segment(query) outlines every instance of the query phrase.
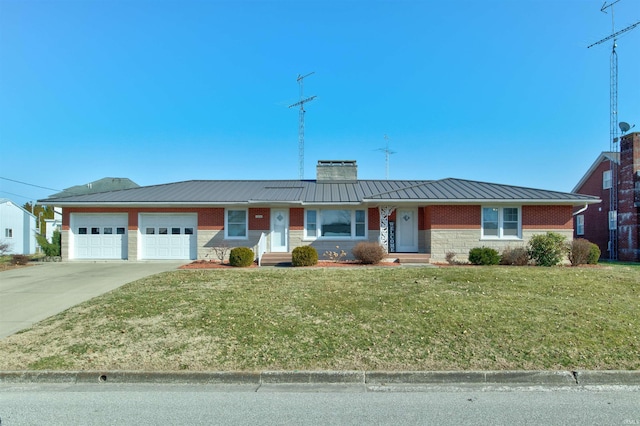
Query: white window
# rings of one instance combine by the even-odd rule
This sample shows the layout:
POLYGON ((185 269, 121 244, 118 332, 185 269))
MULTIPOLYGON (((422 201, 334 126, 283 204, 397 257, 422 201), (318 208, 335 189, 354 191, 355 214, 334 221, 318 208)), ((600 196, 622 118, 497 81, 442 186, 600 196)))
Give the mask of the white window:
POLYGON ((612 186, 612 177, 611 170, 608 170, 603 172, 603 189, 610 189, 612 186))
POLYGON ((579 235, 584 235, 584 215, 577 215, 576 218, 576 234, 579 235))
POLYGON ((613 211, 609 211, 609 230, 617 230, 617 211, 615 210, 611 210, 613 211))
POLYGON ((13 238, 13 233, 12 228, 5 228, 5 238, 13 238))
POLYGON ((319 210, 306 210, 305 219, 305 238, 353 239, 366 238, 366 210, 334 209, 321 209, 319 210))
POLYGON ((248 235, 248 231, 247 210, 227 210, 225 217, 225 237, 232 239, 246 239, 248 235))
POLYGON ((519 207, 483 207, 482 212, 482 237, 492 239, 517 239, 521 238, 521 211, 519 207))

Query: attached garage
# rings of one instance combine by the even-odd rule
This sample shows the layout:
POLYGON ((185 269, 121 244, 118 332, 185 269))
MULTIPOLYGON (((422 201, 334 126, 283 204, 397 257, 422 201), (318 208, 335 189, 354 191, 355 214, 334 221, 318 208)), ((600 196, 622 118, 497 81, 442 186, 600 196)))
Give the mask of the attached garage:
POLYGON ((127 214, 94 214, 76 213, 70 215, 71 243, 72 248, 71 252, 74 259, 127 259, 128 249, 128 237, 127 233, 128 223, 128 218, 127 214))
POLYGON ((139 258, 146 260, 195 260, 197 255, 197 214, 140 214, 139 218, 140 248, 139 258))

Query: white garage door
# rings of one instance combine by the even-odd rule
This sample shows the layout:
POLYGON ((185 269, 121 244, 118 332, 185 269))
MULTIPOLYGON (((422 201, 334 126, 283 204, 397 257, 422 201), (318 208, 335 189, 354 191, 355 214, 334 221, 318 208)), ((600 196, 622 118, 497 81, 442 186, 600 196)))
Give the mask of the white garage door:
POLYGON ((187 260, 191 260, 196 259, 197 251, 197 239, 196 235, 197 225, 197 214, 140 214, 139 226, 141 239, 141 246, 140 258, 151 260, 155 259, 162 260, 166 259, 187 260))
POLYGON ((73 258, 78 259, 126 259, 128 252, 127 248, 128 240, 127 234, 128 220, 127 214, 82 214, 76 213, 71 215, 70 220, 73 242, 73 258))

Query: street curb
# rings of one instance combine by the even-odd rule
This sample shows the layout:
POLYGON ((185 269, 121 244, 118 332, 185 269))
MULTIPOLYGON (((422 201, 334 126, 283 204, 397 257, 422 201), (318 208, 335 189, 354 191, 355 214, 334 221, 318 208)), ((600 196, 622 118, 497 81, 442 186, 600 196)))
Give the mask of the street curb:
POLYGON ((411 371, 397 372, 375 371, 308 371, 216 372, 155 372, 133 371, 0 371, 0 384, 32 383, 85 384, 89 383, 168 384, 233 384, 237 385, 312 384, 333 384, 379 386, 400 385, 445 385, 468 384, 513 385, 564 386, 629 385, 640 386, 640 370, 622 371, 411 371))

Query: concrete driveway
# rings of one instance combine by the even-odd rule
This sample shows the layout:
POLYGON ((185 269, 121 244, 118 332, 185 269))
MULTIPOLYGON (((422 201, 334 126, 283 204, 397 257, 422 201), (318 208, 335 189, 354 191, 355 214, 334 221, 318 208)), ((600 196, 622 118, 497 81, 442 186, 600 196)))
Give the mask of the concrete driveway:
POLYGON ((77 262, 43 263, 32 266, 0 272, 0 338, 6 337, 35 323, 80 303, 117 288, 127 283, 155 274, 176 269, 186 262, 128 262, 77 262))

